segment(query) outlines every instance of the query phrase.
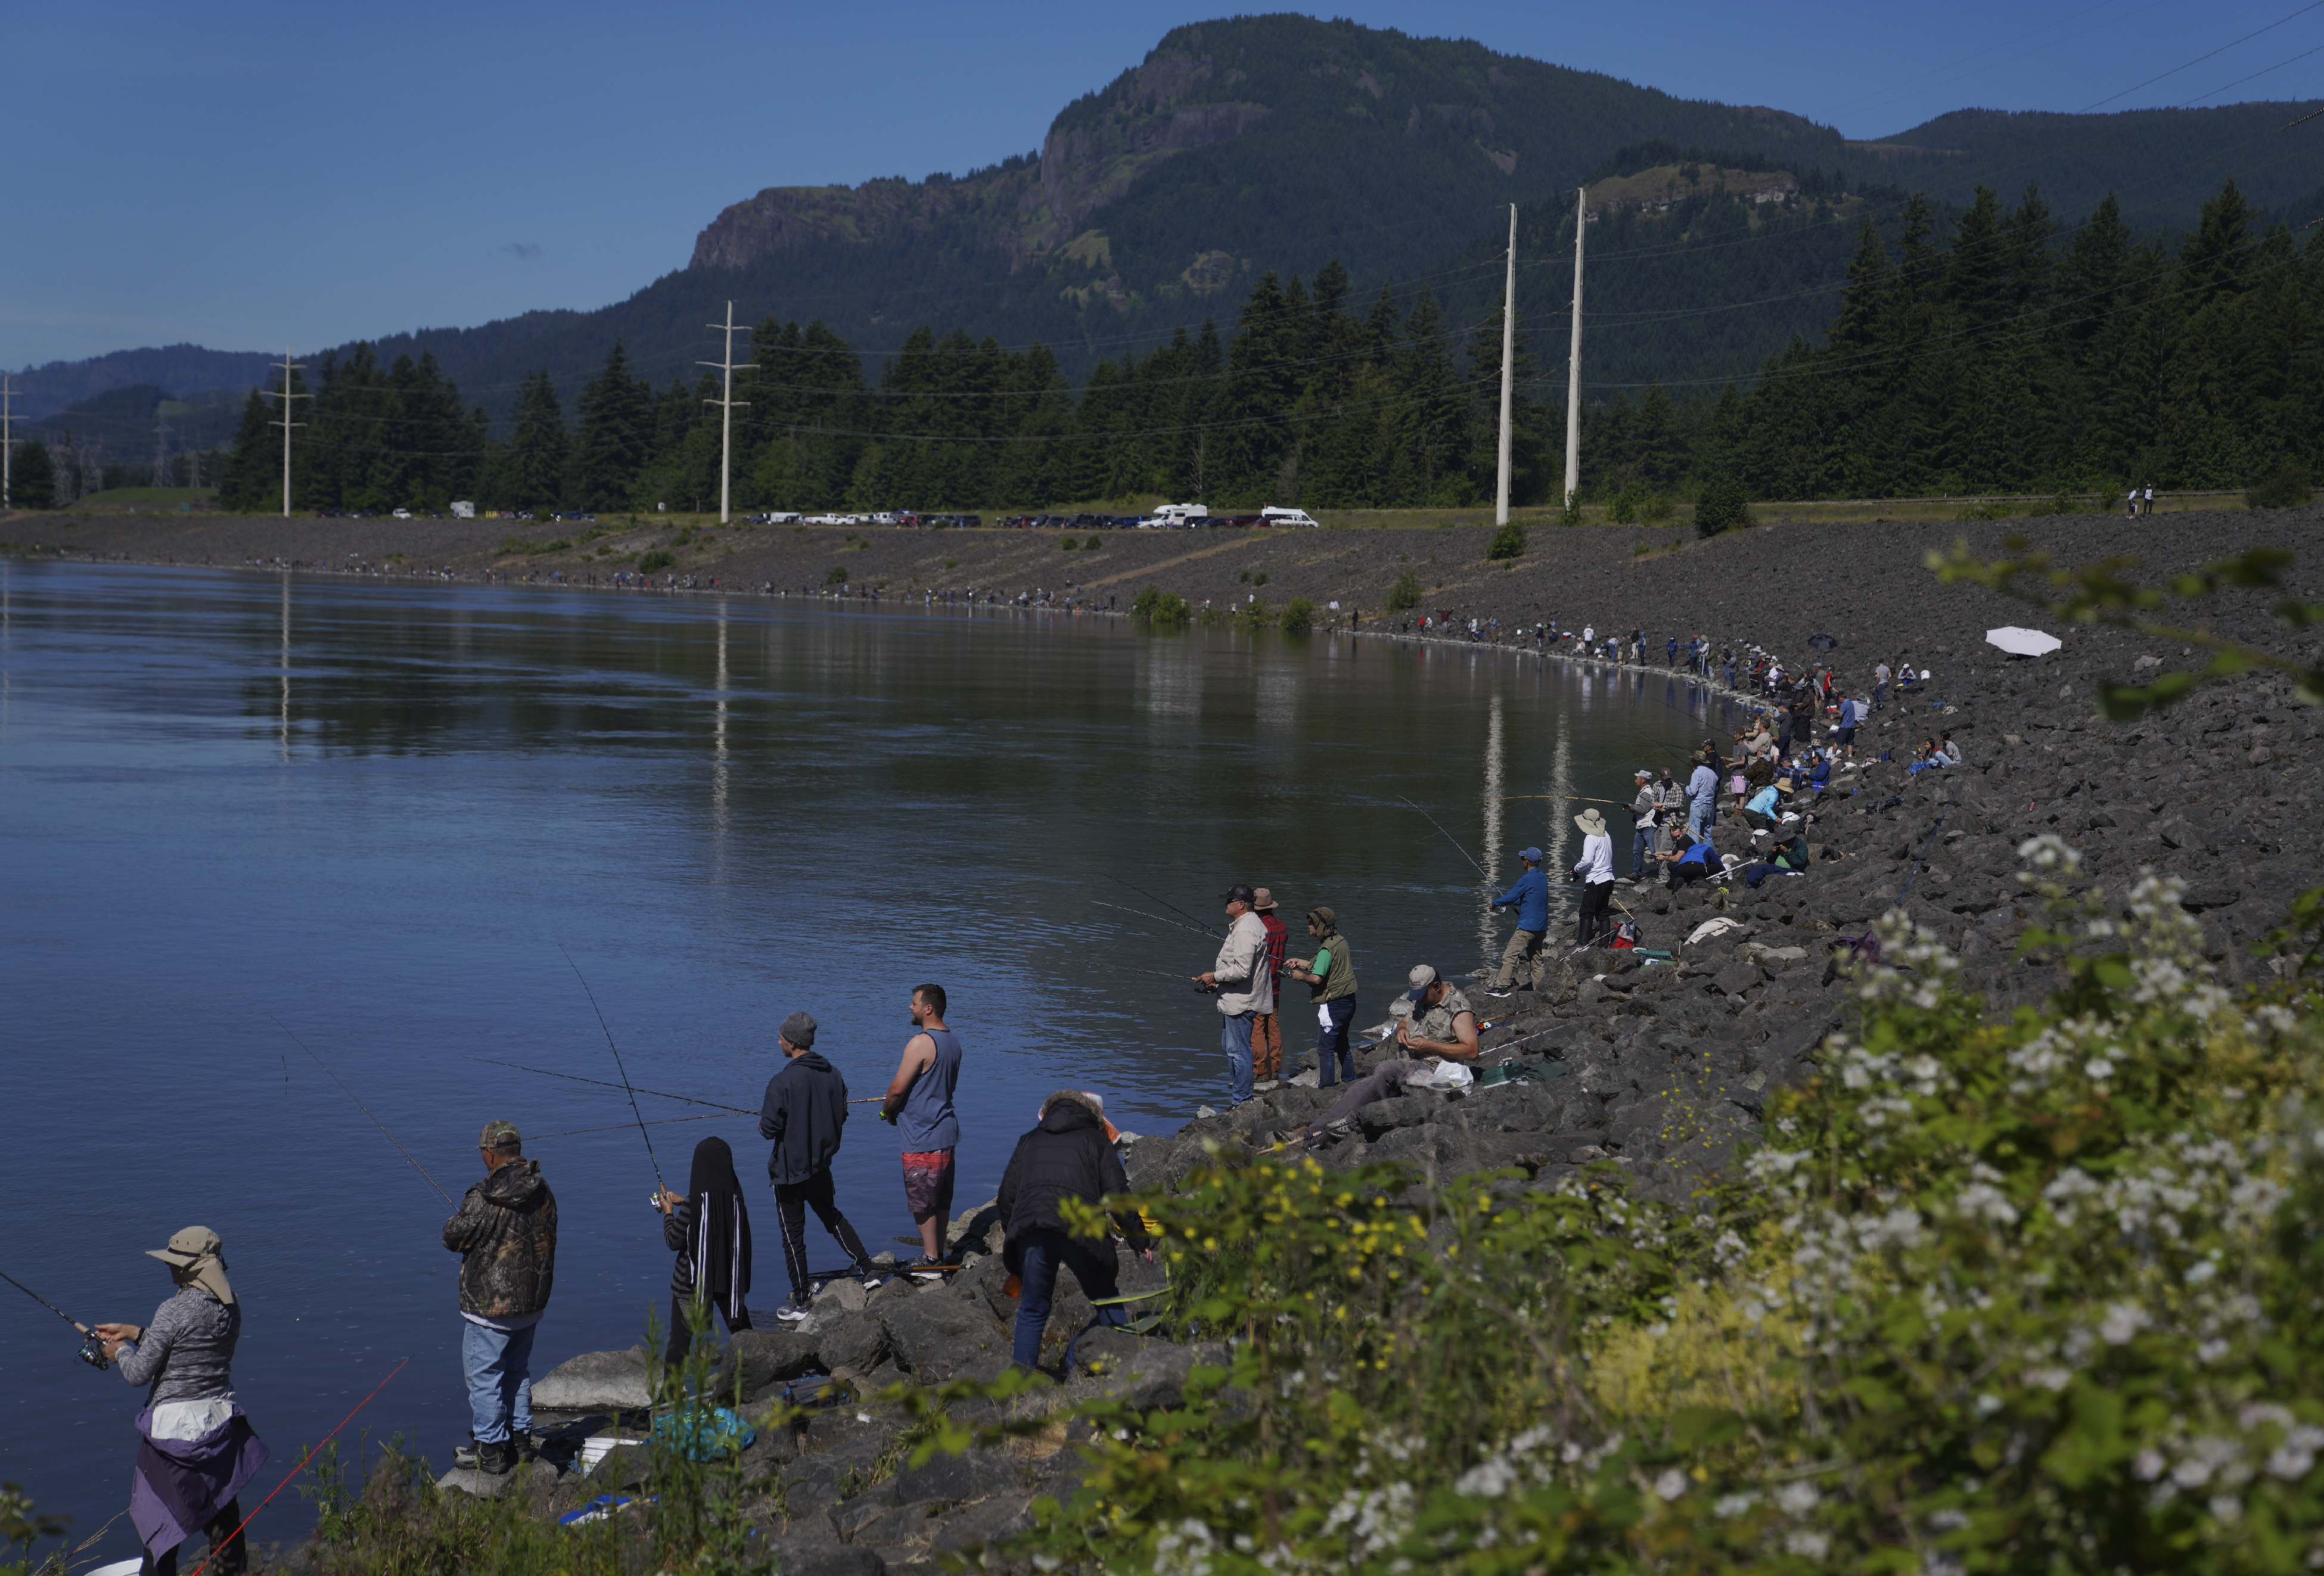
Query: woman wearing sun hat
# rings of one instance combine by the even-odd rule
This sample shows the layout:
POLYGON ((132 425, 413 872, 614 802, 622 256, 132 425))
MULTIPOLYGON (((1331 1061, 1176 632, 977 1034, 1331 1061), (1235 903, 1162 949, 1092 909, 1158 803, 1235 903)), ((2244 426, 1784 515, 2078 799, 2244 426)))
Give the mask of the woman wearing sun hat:
POLYGON ((1585 834, 1582 857, 1573 868, 1574 875, 1585 883, 1577 926, 1576 949, 1591 946, 1605 920, 1613 889, 1612 844, 1607 825, 1600 812, 1593 806, 1574 818, 1574 824, 1585 834))
POLYGON ((177 1289, 145 1326, 105 1323, 94 1330, 127 1383, 149 1386, 146 1405, 135 1421, 142 1441, 128 1511, 144 1545, 143 1576, 175 1576, 179 1547, 198 1528, 207 1531, 212 1552, 209 1568, 224 1576, 239 1576, 248 1566, 237 1496, 270 1457, 234 1396, 230 1369, 242 1318, 216 1232, 197 1225, 175 1233, 165 1249, 148 1252, 169 1266, 177 1289))

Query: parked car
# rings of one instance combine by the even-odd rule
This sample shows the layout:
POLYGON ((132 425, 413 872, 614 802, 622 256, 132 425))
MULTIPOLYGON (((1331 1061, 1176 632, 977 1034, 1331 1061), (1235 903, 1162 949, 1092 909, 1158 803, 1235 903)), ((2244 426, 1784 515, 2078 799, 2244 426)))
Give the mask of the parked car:
POLYGON ((1295 508, 1267 506, 1260 511, 1259 523, 1268 525, 1311 528, 1320 528, 1320 523, 1304 511, 1295 508))
POLYGON ((398 508, 392 511, 392 517, 401 521, 408 521, 411 519, 412 515, 410 510, 403 508, 398 508))

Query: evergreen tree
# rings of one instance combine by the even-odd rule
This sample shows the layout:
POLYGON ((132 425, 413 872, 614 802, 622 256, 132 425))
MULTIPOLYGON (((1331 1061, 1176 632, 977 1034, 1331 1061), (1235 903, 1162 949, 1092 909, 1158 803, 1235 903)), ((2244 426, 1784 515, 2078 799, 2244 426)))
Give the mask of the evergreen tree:
POLYGON ((567 435, 555 387, 546 368, 536 370, 524 380, 518 397, 513 433, 497 456, 491 490, 494 505, 500 509, 541 511, 557 509, 564 498, 567 461, 567 435))
POLYGON ((586 386, 579 402, 580 429, 574 451, 574 493, 580 507, 593 511, 616 511, 631 506, 632 490, 650 456, 652 438, 652 392, 650 385, 632 375, 624 345, 618 337, 598 374, 586 386))
POLYGON ((4 502, 6 507, 23 510, 49 510, 56 507, 56 477, 54 465, 46 445, 36 437, 19 444, 11 458, 8 494, 4 502))

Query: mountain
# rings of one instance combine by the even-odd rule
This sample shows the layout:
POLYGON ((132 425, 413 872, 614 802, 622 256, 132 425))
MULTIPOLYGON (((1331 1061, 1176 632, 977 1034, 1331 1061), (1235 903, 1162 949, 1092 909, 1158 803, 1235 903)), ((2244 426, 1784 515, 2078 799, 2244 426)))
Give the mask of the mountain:
POLYGON ((11 374, 16 416, 37 419, 113 391, 145 384, 184 392, 246 389, 263 384, 270 364, 281 360, 280 353, 217 351, 189 344, 117 352, 77 362, 55 362, 11 374))
MULTIPOLYGON (((1337 258, 1361 296, 1386 283, 1437 289, 1454 321, 1475 322, 1489 307, 1508 203, 1526 208, 1523 313, 1562 309, 1567 289, 1545 261, 1572 234, 1552 216, 1582 180, 1622 223, 1591 245, 1610 263, 1626 234, 1634 265, 1591 275, 1591 311, 1617 310, 1591 375, 1611 382, 1715 382, 1747 370, 1827 320, 1862 217, 1894 231, 1906 191, 1926 189, 1944 216, 1987 184, 2013 202, 2034 181, 2070 225, 2116 189, 2125 218, 2147 233, 2188 226, 2227 175, 2277 217, 2324 210, 2324 143, 2270 140, 2303 105, 2086 115, 1960 111, 1884 139, 1857 143, 1784 110, 1687 100, 1616 78, 1496 52, 1480 44, 1281 14, 1204 23, 1170 31, 1141 63, 1059 111, 1039 149, 982 170, 848 187, 774 187, 728 207, 702 229, 687 265, 596 312, 540 311, 465 329, 427 329, 375 341, 379 364, 432 353, 444 373, 504 422, 527 373, 546 366, 568 410, 618 336, 636 373, 661 386, 718 351, 705 327, 734 301, 737 321, 819 319, 876 363, 924 324, 1019 346, 1045 342, 1069 379, 1213 316, 1229 325, 1262 274, 1307 274, 1337 258), (1606 168, 1619 150, 1667 148, 1678 161, 1606 168), (1773 220, 1776 244, 1729 245, 1733 224, 1757 234, 1773 220), (1660 209, 1627 190, 1643 177, 1660 209)), ((253 355, 232 383, 164 377, 143 364, 82 373, 84 383, 152 382, 180 390, 247 385, 267 357, 253 355)))

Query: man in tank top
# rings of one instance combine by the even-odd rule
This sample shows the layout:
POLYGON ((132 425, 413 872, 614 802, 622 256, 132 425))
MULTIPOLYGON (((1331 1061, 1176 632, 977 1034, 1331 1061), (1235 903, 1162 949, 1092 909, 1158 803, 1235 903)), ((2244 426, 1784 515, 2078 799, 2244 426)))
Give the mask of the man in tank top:
POLYGON ((918 1031, 908 1040, 882 1104, 882 1119, 899 1129, 907 1203, 921 1236, 923 1257, 907 1270, 921 1279, 939 1278, 936 1266, 946 1261, 946 1234, 954 1197, 955 1149, 960 1129, 953 1101, 963 1048, 943 1020, 947 998, 942 987, 929 982, 914 988, 910 1006, 911 1019, 918 1031))

